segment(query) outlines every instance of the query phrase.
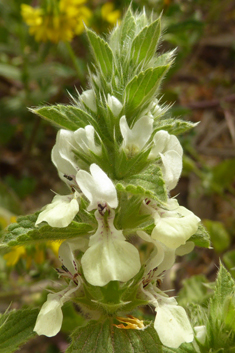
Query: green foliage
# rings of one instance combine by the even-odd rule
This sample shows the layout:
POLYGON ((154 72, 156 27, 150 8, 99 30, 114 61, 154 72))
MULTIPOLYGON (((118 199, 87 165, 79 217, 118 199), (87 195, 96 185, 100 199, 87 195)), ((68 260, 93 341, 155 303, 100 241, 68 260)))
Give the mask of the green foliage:
POLYGON ((229 250, 231 251, 227 251, 223 256, 223 261, 228 269, 229 269, 230 272, 233 276, 234 279, 235 275, 235 250, 229 250))
POLYGON ((139 284, 142 279, 144 271, 143 265, 140 270, 132 279, 125 283, 121 283, 117 281, 111 281, 106 285, 102 287, 94 286, 87 282, 85 277, 83 277, 84 281, 84 296, 82 297, 76 298, 76 301, 85 313, 88 310, 98 314, 105 318, 108 316, 116 316, 120 314, 128 313, 135 309, 136 307, 146 305, 149 301, 138 298, 138 290, 139 284))
MULTIPOLYGON (((151 324, 146 330, 119 330, 118 328, 114 327, 111 320, 107 320, 104 322, 90 321, 87 326, 76 329, 72 335, 72 342, 70 346, 66 351, 66 353, 85 353, 89 352, 96 353, 120 353, 118 352, 129 353, 132 351, 136 353, 162 353, 162 347, 153 326, 151 324)), ((147 326, 150 323, 146 322, 147 326)))
POLYGON ((37 114, 53 123, 61 128, 64 128, 73 131, 81 127, 85 127, 86 125, 90 124, 94 125, 95 121, 89 114, 82 110, 77 107, 71 105, 67 106, 63 105, 58 105, 54 106, 46 106, 30 110, 34 113, 37 114))
POLYGON ((193 235, 191 236, 189 240, 194 242, 196 246, 204 247, 209 248, 210 246, 210 236, 209 234, 202 224, 199 224, 197 232, 193 235))
POLYGON ((209 233, 212 243, 212 245, 216 252, 222 252, 229 248, 230 244, 230 237, 223 223, 216 221, 207 220, 203 220, 203 222, 207 229, 209 233))
POLYGON ((152 58, 155 54, 160 35, 161 31, 161 23, 159 18, 152 23, 148 26, 144 27, 142 31, 137 35, 133 41, 131 48, 130 57, 130 59, 139 64, 143 61, 145 62, 143 63, 148 63, 152 58))
POLYGON ((64 228, 57 228, 51 227, 46 223, 44 222, 35 227, 35 223, 37 219, 38 213, 26 216, 22 216, 17 219, 17 223, 13 223, 8 227, 8 231, 5 236, 3 240, 3 245, 10 246, 14 246, 31 244, 42 241, 55 240, 63 240, 77 237, 77 236, 85 234, 92 230, 92 226, 88 224, 84 223, 73 222, 68 226, 64 228))
POLYGON ((105 42, 102 38, 95 34, 92 30, 88 29, 86 31, 96 63, 102 73, 104 77, 104 78, 109 80, 111 76, 114 69, 114 59, 112 51, 107 42, 105 42))
POLYGON ((24 309, 20 310, 15 310, 0 315, 0 353, 10 353, 14 352, 23 344, 28 340, 34 336, 35 334, 33 330, 39 310, 37 309, 24 309))
POLYGON ((162 79, 166 73, 169 68, 169 64, 164 66, 159 66, 155 68, 150 68, 142 72, 134 77, 127 85, 125 89, 125 108, 124 112, 126 113, 127 118, 129 118, 129 122, 133 121, 136 115, 137 111, 140 112, 146 104, 150 103, 156 94, 158 88, 162 79))
POLYGON ((191 303, 199 304, 205 306, 207 303, 210 296, 211 296, 206 285, 208 282, 207 278, 203 275, 195 275, 190 278, 184 280, 183 283, 183 287, 179 293, 177 297, 177 302, 178 300, 179 305, 186 307, 191 303))
POLYGON ((156 122, 158 123, 156 124, 155 125, 155 131, 164 130, 168 131, 171 135, 172 132, 173 134, 178 135, 187 132, 196 126, 197 124, 187 121, 179 120, 181 119, 171 118, 165 118, 156 122))

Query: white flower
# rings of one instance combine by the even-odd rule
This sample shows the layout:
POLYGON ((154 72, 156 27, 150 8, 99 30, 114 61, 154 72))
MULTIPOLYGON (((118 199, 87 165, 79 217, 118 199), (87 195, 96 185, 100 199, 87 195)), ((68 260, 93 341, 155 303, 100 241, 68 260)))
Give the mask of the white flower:
POLYGON ((177 137, 173 135, 170 135, 167 131, 161 130, 155 134, 153 139, 154 145, 150 153, 149 158, 155 158, 160 157, 163 165, 162 169, 163 171, 163 176, 165 180, 168 190, 172 190, 176 185, 178 181, 182 171, 182 162, 183 150, 177 137))
POLYGON ((123 107, 122 103, 115 97, 110 95, 109 93, 108 95, 107 104, 115 117, 117 117, 120 113, 123 107))
POLYGON ((119 281, 126 282, 136 275, 140 269, 141 265, 138 250, 131 244, 126 241, 121 230, 116 229, 113 224, 114 216, 115 214, 113 210, 110 210, 110 214, 107 219, 97 211, 94 213, 98 222, 98 228, 95 234, 90 237, 89 248, 82 257, 81 262, 86 280, 91 284, 95 286, 103 286, 112 281, 119 281))
POLYGON ((63 242, 60 247, 59 250, 58 255, 60 260, 64 266, 65 266, 72 276, 76 274, 78 271, 77 265, 77 261, 75 257, 73 252, 76 250, 80 250, 84 252, 87 250, 88 246, 88 239, 83 237, 76 237, 78 238, 71 239, 63 242))
POLYGON ((61 227, 59 228, 67 227, 72 221, 79 210, 79 203, 78 201, 79 195, 76 191, 72 194, 68 195, 56 195, 53 199, 51 203, 47 205, 45 209, 40 213, 35 224, 37 225, 45 220, 51 227, 61 227))
POLYGON ((63 317, 62 308, 63 304, 71 298, 71 294, 79 288, 74 286, 75 287, 68 288, 64 290, 57 293, 50 293, 47 297, 47 301, 43 305, 40 311, 35 324, 34 331, 39 335, 44 335, 48 337, 54 336, 60 331, 62 324, 63 317))
POLYGON ((54 336, 60 331, 62 323, 63 318, 62 307, 64 303, 71 299, 74 292, 80 288, 81 282, 79 276, 77 272, 77 265, 72 253, 71 248, 63 247, 60 255, 63 256, 62 262, 66 267, 66 271, 62 270, 57 270, 61 275, 64 273, 66 278, 67 277, 71 279, 68 287, 60 292, 48 294, 47 300, 43 305, 40 311, 35 324, 34 331, 39 335, 44 335, 50 337, 54 336))
POLYGON ((93 89, 92 89, 82 92, 82 94, 80 96, 80 101, 92 111, 96 113, 97 112, 96 97, 95 93, 93 89))
POLYGON ((187 240, 197 231, 200 220, 195 214, 182 206, 179 206, 177 201, 173 199, 168 201, 169 206, 174 208, 171 210, 165 210, 160 208, 159 207, 157 211, 153 211, 152 215, 154 219, 155 227, 152 232, 151 237, 165 244, 168 248, 175 249, 186 243, 187 240))
POLYGON ((75 143, 74 136, 74 132, 62 129, 57 132, 56 142, 52 150, 51 157, 53 163, 56 167, 59 173, 59 175, 63 181, 70 185, 73 184, 76 173, 79 169, 74 153, 72 152, 74 148, 75 143))
POLYGON ((129 154, 133 155, 141 151, 146 144, 150 138, 153 130, 153 119, 146 116, 143 117, 138 120, 137 121, 131 129, 129 127, 127 123, 126 118, 124 115, 120 120, 120 128, 123 139, 122 148, 129 154))
POLYGON ((102 154, 101 153, 101 146, 97 146, 95 142, 95 131, 93 126, 92 125, 88 125, 84 128, 79 128, 78 130, 74 131, 74 137, 75 149, 79 149, 88 154, 90 150, 94 153, 98 155, 102 154))
POLYGON ((196 338, 198 342, 199 341, 202 345, 205 343, 207 334, 206 326, 204 325, 200 325, 202 326, 196 326, 195 325, 194 330, 196 334, 196 338))
POLYGON ((172 348, 178 348, 182 343, 187 342, 187 343, 192 342, 194 337, 193 330, 190 323, 186 313, 184 309, 180 306, 178 304, 174 298, 169 298, 158 295, 158 300, 152 304, 156 307, 155 310, 157 313, 154 323, 154 327, 157 332, 162 343, 166 346, 172 348))
POLYGON ((137 235, 141 237, 144 241, 151 242, 154 246, 154 248, 147 260, 145 264, 145 275, 149 274, 151 272, 150 271, 154 270, 154 276, 157 277, 163 273, 165 271, 171 268, 173 265, 175 261, 175 250, 173 249, 168 248, 162 243, 156 240, 155 240, 145 232, 143 231, 137 231, 137 235))
POLYGON ((80 168, 78 164, 76 155, 76 151, 89 154, 91 150, 94 154, 101 155, 101 146, 96 145, 95 140, 95 131, 93 126, 88 125, 84 128, 80 128, 75 131, 69 131, 62 129, 58 132, 55 145, 52 150, 52 154, 51 155, 52 161, 58 170, 60 176, 62 180, 72 187, 77 187, 75 180, 75 176, 77 172, 80 168))
POLYGON ((86 197, 87 197, 90 203, 87 209, 89 211, 94 210, 92 209, 97 209, 99 204, 107 204, 112 208, 116 208, 118 204, 117 192, 113 183, 108 177, 106 173, 96 164, 92 164, 90 167, 91 174, 83 170, 81 170, 77 173, 76 178, 77 183, 86 197))

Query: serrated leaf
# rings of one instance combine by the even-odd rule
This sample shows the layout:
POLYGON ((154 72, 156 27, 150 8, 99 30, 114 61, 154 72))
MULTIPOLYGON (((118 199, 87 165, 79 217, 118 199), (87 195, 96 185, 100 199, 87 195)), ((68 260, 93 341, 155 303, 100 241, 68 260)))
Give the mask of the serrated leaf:
POLYGON ((59 105, 61 104, 53 106, 47 106, 41 107, 34 109, 29 109, 34 113, 56 125, 63 128, 74 131, 79 128, 83 128, 87 125, 90 124, 97 128, 97 123, 92 116, 87 113, 83 110, 75 106, 69 105, 59 105))
POLYGON ((87 326, 77 329, 72 335, 72 343, 65 353, 121 353, 128 353, 132 352, 139 353, 162 353, 162 347, 153 326, 151 325, 143 331, 139 330, 129 330, 119 329, 113 326, 111 321, 108 320, 102 323, 95 321, 90 321, 87 326))
POLYGON ((56 240, 60 240, 72 238, 85 234, 91 230, 92 230, 92 226, 86 223, 79 223, 74 221, 68 226, 64 228, 58 228, 52 227, 47 224, 43 222, 39 226, 35 227, 35 223, 37 219, 38 213, 26 216, 22 216, 17 219, 17 223, 14 223, 9 226, 4 238, 3 243, 9 246, 27 245, 42 241, 56 240))
POLYGON ((156 132, 160 130, 164 130, 169 131, 167 132, 171 134, 178 135, 184 133, 190 130, 196 126, 197 126, 197 123, 193 123, 191 122, 185 121, 178 119, 168 118, 170 119, 158 120, 154 130, 156 132))
POLYGON ((36 334, 33 331, 38 313, 39 313, 39 309, 25 309, 21 310, 14 311, 4 314, 0 316, 0 353, 9 353, 14 352, 23 344, 36 334))
POLYGON ((156 68, 151 68, 146 70, 133 78, 127 85, 125 89, 125 112, 128 118, 128 112, 133 116, 136 111, 142 106, 148 102, 153 98, 162 79, 169 67, 169 65, 164 66, 160 66, 156 68))
POLYGON ((113 55, 112 50, 106 41, 99 37, 96 33, 89 29, 86 30, 86 31, 92 50, 97 65, 98 65, 104 76, 104 77, 108 78, 111 76, 114 65, 114 59, 113 55))
POLYGON ((158 41, 160 36, 161 30, 160 23, 160 18, 153 22, 153 23, 146 27, 137 35, 133 41, 130 54, 130 59, 136 62, 136 63, 140 63, 143 61, 147 63, 153 56, 155 53, 158 41))
POLYGON ((196 233, 190 237, 189 241, 193 241, 194 242, 196 246, 208 248, 210 247, 210 238, 209 234, 202 224, 199 224, 198 229, 196 233))
POLYGON ((167 191, 165 185, 165 184, 160 166, 156 165, 152 165, 142 172, 142 173, 134 175, 130 178, 125 180, 128 183, 132 183, 145 189, 150 191, 155 194, 156 198, 160 200, 161 202, 166 203, 168 198, 167 195, 167 191))
POLYGON ((128 40, 128 41, 132 39, 135 34, 136 25, 134 16, 133 15, 131 9, 131 7, 129 7, 122 21, 120 28, 120 44, 122 45, 124 41, 128 40))
POLYGON ((218 273, 216 282, 215 291, 210 303, 211 315, 217 317, 218 311, 221 306, 223 306, 225 301, 228 296, 231 296, 235 294, 235 283, 231 275, 225 268, 221 262, 220 264, 220 268, 218 273))
POLYGON ((208 292, 208 288, 204 285, 208 282, 207 278, 203 275, 195 275, 183 281, 183 287, 180 291, 177 297, 177 302, 181 305, 185 307, 187 307, 189 303, 194 303, 198 304, 205 305, 210 295, 208 292))

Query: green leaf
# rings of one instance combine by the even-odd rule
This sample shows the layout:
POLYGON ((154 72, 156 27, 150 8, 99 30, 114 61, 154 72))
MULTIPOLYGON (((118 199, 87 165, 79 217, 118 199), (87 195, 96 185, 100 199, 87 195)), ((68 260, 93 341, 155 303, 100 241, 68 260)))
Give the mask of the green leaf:
POLYGON ((210 247, 210 238, 209 234, 205 228, 204 228, 202 224, 199 224, 199 225, 198 229, 196 233, 190 237, 189 241, 193 241, 194 242, 196 246, 208 248, 210 247))
POLYGON ((151 165, 146 169, 142 172, 142 173, 134 175, 130 178, 125 181, 128 183, 132 183, 138 186, 140 186, 152 192, 156 195, 157 199, 161 200, 164 203, 166 203, 168 198, 164 180, 163 177, 161 167, 157 165, 151 165))
POLYGON ((4 237, 3 244, 10 246, 26 245, 41 241, 61 240, 65 239, 74 238, 81 235, 85 234, 91 230, 92 230, 92 226, 88 224, 84 223, 79 223, 74 221, 68 226, 64 228, 56 228, 50 226, 44 222, 35 227, 35 223, 37 219, 38 213, 26 216, 22 216, 17 219, 17 223, 14 223, 9 226, 7 232, 4 237))
POLYGON ((223 223, 217 221, 207 220, 202 220, 205 225, 208 231, 211 238, 212 245, 216 252, 222 252, 230 247, 230 237, 223 224, 223 223))
POLYGON ((116 188, 118 191, 130 193, 134 195, 139 195, 144 198, 148 198, 153 199, 162 204, 166 204, 167 200, 167 193, 164 180, 162 176, 162 172, 160 167, 155 165, 156 166, 151 166, 146 170, 142 172, 144 173, 137 174, 128 179, 125 179, 125 181, 116 183, 116 188))
POLYGON ((69 105, 68 106, 64 105, 56 105, 54 106, 47 106, 41 107, 34 109, 29 109, 34 113, 44 118, 54 124, 55 124, 61 128, 63 128, 74 131, 82 127, 82 128, 89 124, 93 125, 96 129, 97 124, 93 117, 87 113, 83 110, 75 106, 69 105))
POLYGON ((235 283, 231 275, 225 268, 221 262, 220 264, 220 268, 217 277, 215 291, 210 303, 211 315, 215 317, 216 319, 218 313, 218 309, 222 306, 223 306, 227 296, 230 296, 235 294, 235 283))
POLYGON ((95 59, 98 66, 102 72, 104 76, 104 77, 109 78, 111 75, 113 70, 114 64, 114 59, 113 55, 112 50, 106 41, 99 37, 96 33, 89 29, 86 29, 86 31, 92 50, 95 59))
POLYGON ((153 23, 146 27, 137 35, 133 41, 130 54, 130 59, 136 62, 136 63, 140 63, 143 61, 147 63, 153 56, 155 53, 158 41, 160 36, 161 30, 160 24, 160 18, 153 22, 153 23))
POLYGON ((139 353, 162 353, 162 347, 153 326, 151 325, 143 331, 141 330, 131 330, 119 329, 112 325, 111 319, 104 322, 90 321, 87 326, 79 328, 72 334, 72 343, 65 353, 121 353, 128 353, 132 352, 139 353))
POLYGON ((190 278, 183 281, 183 287, 180 291, 177 297, 178 304, 187 307, 189 303, 194 303, 202 305, 205 305, 210 295, 208 292, 208 288, 204 285, 208 282, 207 278, 203 275, 195 275, 190 278))
POLYGON ((235 250, 230 250, 232 251, 227 251, 223 256, 223 261, 228 269, 229 269, 230 272, 233 276, 234 279, 235 275, 235 250))
MULTIPOLYGON (((130 41, 134 38, 136 26, 135 19, 131 10, 131 7, 129 7, 124 17, 120 26, 120 44, 123 45, 123 42, 126 41, 130 41)), ((126 47, 125 49, 127 49, 126 47)))
POLYGON ((0 317, 0 353, 9 353, 14 352, 23 344, 36 334, 33 331, 38 313, 39 313, 39 309, 24 309, 20 310, 14 310, 8 313, 2 314, 0 317))
POLYGON ((156 68, 150 68, 141 73, 133 78, 127 85, 125 89, 125 112, 128 118, 129 113, 132 117, 139 108, 150 101, 154 96, 164 75, 165 75, 170 65, 166 65, 164 66, 160 66, 156 68))
POLYGON ((169 131, 167 132, 171 134, 178 135, 187 132, 199 124, 196 123, 192 123, 192 122, 185 121, 178 119, 169 118, 169 119, 158 120, 154 130, 156 132, 160 130, 164 130, 169 131))

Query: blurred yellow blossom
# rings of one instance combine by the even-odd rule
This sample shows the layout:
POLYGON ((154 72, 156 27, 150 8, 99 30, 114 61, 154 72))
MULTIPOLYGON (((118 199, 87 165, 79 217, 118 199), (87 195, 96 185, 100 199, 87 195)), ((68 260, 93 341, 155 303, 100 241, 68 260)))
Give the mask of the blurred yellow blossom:
POLYGON ((32 250, 32 246, 30 247, 20 246, 16 246, 12 247, 11 251, 10 251, 3 256, 5 260, 8 267, 12 267, 16 265, 20 259, 25 259, 26 261, 26 267, 28 270, 31 266, 32 262, 33 259, 36 264, 42 264, 46 259, 46 249, 50 248, 56 256, 58 255, 58 251, 62 241, 56 240, 58 241, 51 241, 47 242, 44 244, 36 245, 32 250))
POLYGON ((57 44, 60 41, 65 41, 67 42, 72 40, 74 36, 82 33, 84 29, 83 23, 87 24, 92 15, 92 14, 89 8, 83 5, 87 0, 61 0, 56 2, 53 6, 34 8, 26 4, 21 4, 21 14, 26 24, 30 27, 29 30, 30 34, 34 36, 37 41, 50 41, 57 44))
POLYGON ((114 9, 115 7, 113 3, 111 2, 106 2, 101 8, 101 15, 103 19, 113 25, 114 25, 117 23, 121 16, 121 12, 120 10, 116 10, 114 9))
POLYGON ((3 256, 6 261, 6 265, 9 267, 11 266, 15 266, 17 262, 18 262, 20 258, 25 257, 26 253, 26 250, 24 246, 14 246, 11 251, 3 256))

